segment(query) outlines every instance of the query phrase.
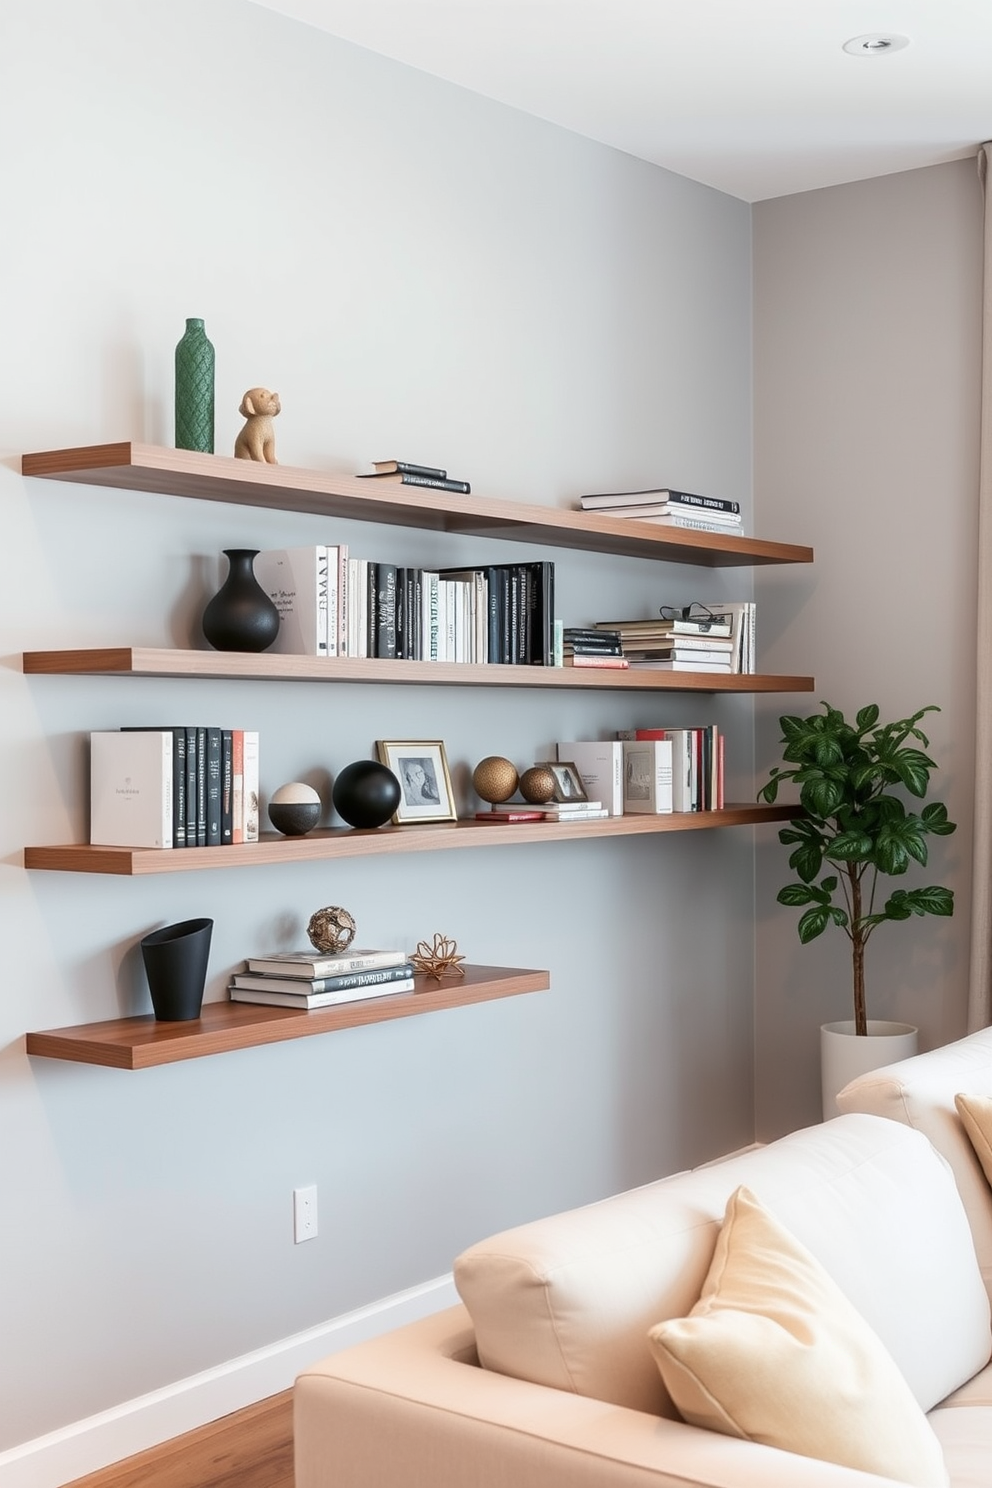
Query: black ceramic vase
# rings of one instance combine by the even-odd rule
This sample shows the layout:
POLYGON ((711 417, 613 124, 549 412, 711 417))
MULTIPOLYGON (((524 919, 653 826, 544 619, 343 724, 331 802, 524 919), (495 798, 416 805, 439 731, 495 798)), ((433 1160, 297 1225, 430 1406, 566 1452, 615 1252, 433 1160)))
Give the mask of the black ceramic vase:
POLYGON ((199 1017, 203 998, 213 923, 212 919, 200 918, 166 926, 145 936, 140 942, 155 1018, 160 1021, 188 1021, 199 1017))
POLYGON ((203 633, 209 644, 220 651, 262 652, 272 645, 278 634, 280 619, 276 606, 259 584, 253 571, 253 562, 258 550, 224 550, 229 563, 229 572, 224 584, 208 603, 202 618, 203 633))
POLYGON ((339 815, 351 826, 361 828, 376 828, 388 821, 399 805, 402 793, 400 784, 394 773, 386 766, 372 760, 359 760, 345 767, 336 777, 332 793, 333 804, 339 815))

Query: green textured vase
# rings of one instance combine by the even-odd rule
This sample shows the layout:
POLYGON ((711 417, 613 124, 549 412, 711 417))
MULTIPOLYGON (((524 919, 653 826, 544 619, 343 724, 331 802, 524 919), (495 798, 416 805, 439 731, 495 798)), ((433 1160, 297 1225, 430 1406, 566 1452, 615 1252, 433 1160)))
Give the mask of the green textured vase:
POLYGON ((177 448, 213 453, 214 449, 214 388, 215 358, 214 347, 206 336, 203 319, 187 318, 185 333, 177 345, 175 355, 175 444, 177 448))

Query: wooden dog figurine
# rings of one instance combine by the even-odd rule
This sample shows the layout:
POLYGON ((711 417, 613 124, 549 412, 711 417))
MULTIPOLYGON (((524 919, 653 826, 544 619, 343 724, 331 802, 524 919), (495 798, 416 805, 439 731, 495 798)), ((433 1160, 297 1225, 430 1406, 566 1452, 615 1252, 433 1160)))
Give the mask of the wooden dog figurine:
POLYGON ((264 388, 257 387, 248 390, 243 398, 238 412, 246 419, 245 426, 238 435, 235 445, 234 457, 276 464, 274 436, 272 420, 281 410, 279 395, 264 388))

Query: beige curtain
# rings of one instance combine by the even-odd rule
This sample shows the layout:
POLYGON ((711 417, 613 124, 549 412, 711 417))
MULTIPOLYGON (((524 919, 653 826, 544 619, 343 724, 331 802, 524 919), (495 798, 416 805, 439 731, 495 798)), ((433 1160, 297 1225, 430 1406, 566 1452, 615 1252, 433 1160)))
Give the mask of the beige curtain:
POLYGON ((984 196, 984 280, 982 314, 982 398, 979 499, 979 545, 976 702, 976 760, 971 967, 967 1030, 972 1031, 992 1024, 992 770, 988 767, 992 756, 992 205, 989 188, 992 141, 979 147, 978 168, 984 196))

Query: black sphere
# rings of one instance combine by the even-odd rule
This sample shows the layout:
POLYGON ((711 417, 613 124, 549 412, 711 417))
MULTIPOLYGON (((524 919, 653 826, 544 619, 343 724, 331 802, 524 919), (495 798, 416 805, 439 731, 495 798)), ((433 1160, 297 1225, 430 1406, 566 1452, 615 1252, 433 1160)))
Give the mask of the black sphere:
POLYGON ((376 828, 387 822, 400 804, 402 792, 399 781, 390 769, 380 763, 369 760, 359 760, 347 766, 339 772, 334 782, 332 794, 333 805, 340 816, 351 826, 361 828, 376 828))

